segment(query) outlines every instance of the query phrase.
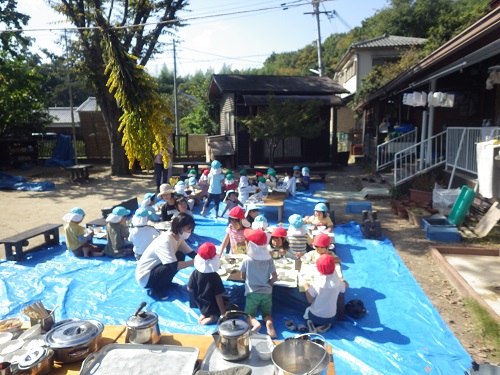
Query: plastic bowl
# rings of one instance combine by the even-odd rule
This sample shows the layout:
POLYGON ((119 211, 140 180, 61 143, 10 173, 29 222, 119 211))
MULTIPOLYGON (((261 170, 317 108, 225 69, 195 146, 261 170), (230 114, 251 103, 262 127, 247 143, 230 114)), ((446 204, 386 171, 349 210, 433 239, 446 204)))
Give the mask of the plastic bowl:
POLYGON ((19 318, 12 318, 0 321, 0 332, 14 332, 20 330, 23 323, 23 321, 19 318))
POLYGON ((255 348, 261 360, 270 360, 272 355, 273 347, 272 343, 266 342, 260 342, 255 345, 255 348))

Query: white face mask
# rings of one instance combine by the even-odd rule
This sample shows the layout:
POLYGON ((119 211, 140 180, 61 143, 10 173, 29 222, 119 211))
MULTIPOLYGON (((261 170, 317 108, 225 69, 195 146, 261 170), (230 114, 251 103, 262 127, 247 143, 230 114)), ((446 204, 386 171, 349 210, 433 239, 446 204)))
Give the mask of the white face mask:
POLYGON ((191 233, 189 232, 184 232, 180 234, 180 237, 185 240, 186 240, 190 237, 191 233))

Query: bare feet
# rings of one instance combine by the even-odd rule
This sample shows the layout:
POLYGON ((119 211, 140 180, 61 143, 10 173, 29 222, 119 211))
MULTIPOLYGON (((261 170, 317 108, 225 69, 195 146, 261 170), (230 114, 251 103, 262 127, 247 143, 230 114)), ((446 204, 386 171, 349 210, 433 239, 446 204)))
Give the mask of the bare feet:
POLYGON ((254 333, 258 333, 261 327, 261 325, 259 321, 256 318, 252 317, 251 320, 252 326, 252 330, 250 330, 254 333))
POLYGON ((93 251, 92 253, 91 251, 91 256, 94 257, 100 257, 104 256, 104 252, 102 251, 93 251))
POLYGON ((271 320, 267 320, 266 323, 266 327, 268 335, 273 339, 277 337, 276 331, 275 331, 273 323, 271 320))
POLYGON ((212 324, 216 322, 217 320, 217 316, 213 315, 212 315, 208 317, 203 316, 205 315, 200 315, 200 317, 198 321, 199 324, 204 325, 212 324))

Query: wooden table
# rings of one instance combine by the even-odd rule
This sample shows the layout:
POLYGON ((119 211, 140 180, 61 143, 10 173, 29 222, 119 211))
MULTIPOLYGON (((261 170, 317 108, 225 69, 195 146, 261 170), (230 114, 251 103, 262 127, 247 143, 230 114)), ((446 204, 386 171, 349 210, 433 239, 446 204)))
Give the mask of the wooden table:
POLYGON ((278 211, 278 221, 281 222, 282 220, 284 209, 284 202, 287 194, 281 193, 277 193, 273 192, 272 194, 268 195, 268 197, 264 198, 260 201, 254 202, 253 203, 251 199, 247 201, 245 205, 254 204, 258 206, 277 207, 278 211))
MULTIPOLYGON (((198 358, 201 362, 213 341, 212 336, 205 336, 189 334, 163 333, 159 344, 164 345, 176 345, 188 347, 195 347, 199 349, 199 354, 198 358)), ((113 343, 125 343, 126 329, 124 326, 112 326, 106 325, 102 335, 101 347, 113 343)), ((54 370, 49 374, 54 375, 79 375, 82 361, 73 363, 65 364, 54 363, 54 370)), ((330 362, 327 374, 330 375, 335 375, 335 371, 333 362, 330 362)), ((238 365, 236 361, 234 365, 238 365)))

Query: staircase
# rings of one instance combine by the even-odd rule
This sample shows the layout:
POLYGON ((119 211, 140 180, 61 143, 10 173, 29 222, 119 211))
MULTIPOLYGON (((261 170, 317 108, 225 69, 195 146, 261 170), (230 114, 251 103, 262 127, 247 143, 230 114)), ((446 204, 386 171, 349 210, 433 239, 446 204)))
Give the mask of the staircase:
POLYGON ((445 131, 432 136, 423 141, 417 142, 417 131, 415 130, 377 146, 377 171, 381 172, 392 167, 390 179, 394 188, 432 169, 443 166, 453 174, 458 170, 477 176, 477 164, 476 143, 491 139, 500 139, 500 127, 481 128, 477 127, 449 127, 445 131))

